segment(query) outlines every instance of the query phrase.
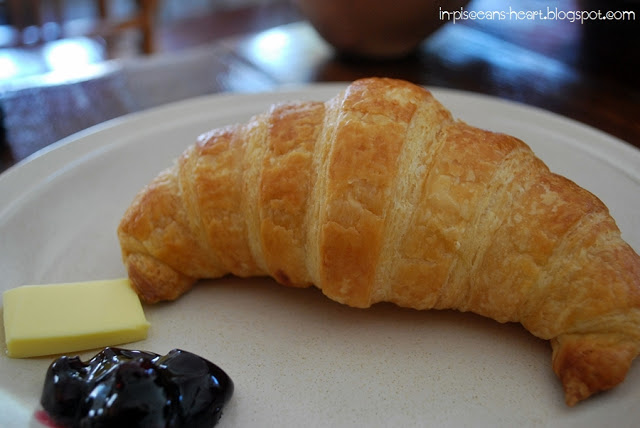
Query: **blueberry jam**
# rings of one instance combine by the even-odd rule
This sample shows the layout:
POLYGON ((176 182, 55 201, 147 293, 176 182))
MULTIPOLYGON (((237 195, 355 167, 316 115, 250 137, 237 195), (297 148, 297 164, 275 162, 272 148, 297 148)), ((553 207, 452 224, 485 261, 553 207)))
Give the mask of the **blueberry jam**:
POLYGON ((106 348, 86 363, 75 357, 64 356, 54 361, 48 369, 41 399, 42 406, 54 422, 65 427, 175 427, 213 427, 220 419, 223 407, 231 398, 234 388, 233 382, 225 372, 214 364, 190 352, 175 349, 163 356, 151 352, 113 348, 106 348))

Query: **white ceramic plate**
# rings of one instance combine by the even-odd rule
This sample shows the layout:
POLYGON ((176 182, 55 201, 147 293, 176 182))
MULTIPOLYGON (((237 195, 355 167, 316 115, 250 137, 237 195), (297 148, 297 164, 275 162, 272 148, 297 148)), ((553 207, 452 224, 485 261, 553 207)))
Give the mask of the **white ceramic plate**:
MULTIPOLYGON (((147 340, 128 346, 163 353, 177 347, 197 353, 220 365, 235 381, 236 391, 221 420, 220 427, 345 426, 599 426, 615 420, 616 426, 633 426, 640 416, 640 367, 635 364, 623 385, 570 409, 565 406, 561 387, 551 369, 549 343, 534 338, 518 325, 503 325, 474 315, 445 311, 411 311, 384 304, 365 310, 352 309, 330 301, 315 289, 288 289, 265 279, 223 279, 200 285, 174 303, 144 307, 152 326, 147 340)), ((26 284, 124 277, 115 230, 121 216, 135 194, 204 130, 246 119, 276 101, 288 99, 329 99, 344 86, 330 83, 263 94, 211 96, 182 102, 110 122, 67 139, 0 175, 0 291, 26 284)), ((638 251, 640 247, 640 151, 603 133, 543 111, 482 96, 434 88, 433 93, 459 117, 474 125, 509 133, 527 141, 552 170, 564 174, 603 199, 618 222, 625 238, 638 251)), ((33 416, 38 403, 45 372, 52 358, 10 359, 0 354, 0 426, 38 426, 33 416)), ((94 351, 80 354, 85 359, 94 351)))

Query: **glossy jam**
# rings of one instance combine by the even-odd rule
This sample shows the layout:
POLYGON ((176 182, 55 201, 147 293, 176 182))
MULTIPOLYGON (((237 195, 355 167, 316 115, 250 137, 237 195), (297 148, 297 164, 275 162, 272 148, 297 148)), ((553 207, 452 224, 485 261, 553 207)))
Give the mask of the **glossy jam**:
POLYGON ((162 427, 213 427, 220 419, 224 405, 229 401, 233 393, 234 384, 227 374, 216 365, 190 352, 176 349, 163 356, 151 352, 110 348, 106 348, 86 363, 75 357, 64 356, 54 361, 48 369, 40 403, 54 422, 66 427, 109 427, 113 426, 162 427))

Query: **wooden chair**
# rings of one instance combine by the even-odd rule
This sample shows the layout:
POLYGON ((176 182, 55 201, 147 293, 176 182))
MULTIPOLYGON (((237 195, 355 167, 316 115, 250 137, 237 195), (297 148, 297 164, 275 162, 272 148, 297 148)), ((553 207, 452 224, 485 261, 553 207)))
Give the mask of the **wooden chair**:
POLYGON ((137 7, 136 13, 128 19, 121 21, 111 21, 108 9, 108 0, 97 0, 99 17, 105 26, 103 31, 107 34, 120 32, 132 28, 138 28, 142 35, 141 51, 148 55, 154 51, 154 39, 155 17, 158 5, 158 0, 134 0, 137 7))

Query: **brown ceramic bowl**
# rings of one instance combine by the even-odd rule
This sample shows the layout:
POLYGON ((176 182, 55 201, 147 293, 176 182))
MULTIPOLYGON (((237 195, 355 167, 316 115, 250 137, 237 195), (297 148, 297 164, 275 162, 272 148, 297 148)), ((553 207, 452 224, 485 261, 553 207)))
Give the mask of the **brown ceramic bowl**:
POLYGON ((460 10, 469 0, 455 0, 447 2, 437 2, 430 0, 291 0, 321 36, 341 53, 372 58, 385 58, 402 57, 414 50, 418 44, 448 21, 440 18, 440 9, 447 11, 460 10))

